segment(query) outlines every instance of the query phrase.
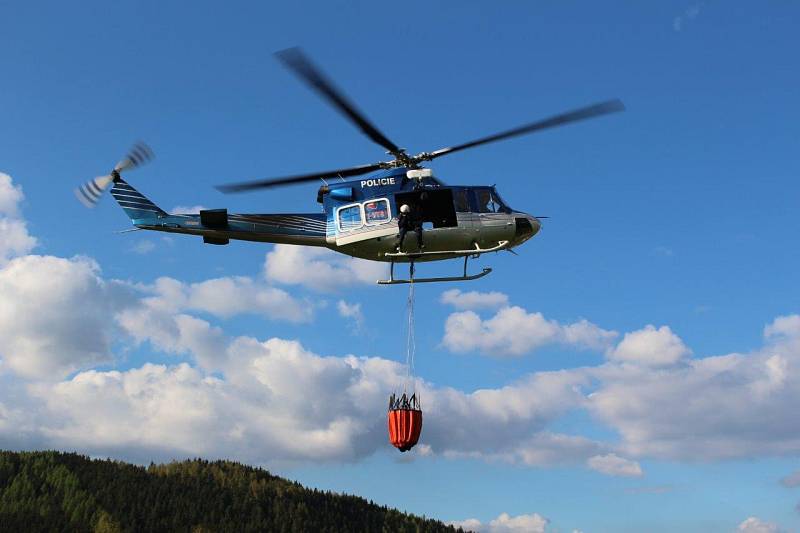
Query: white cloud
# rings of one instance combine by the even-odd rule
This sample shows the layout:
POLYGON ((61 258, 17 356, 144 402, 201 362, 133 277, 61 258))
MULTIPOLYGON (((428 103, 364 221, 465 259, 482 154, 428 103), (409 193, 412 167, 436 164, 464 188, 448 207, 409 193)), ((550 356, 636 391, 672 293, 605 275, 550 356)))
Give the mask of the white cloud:
POLYGON ((645 328, 625 334, 623 339, 614 349, 609 352, 609 359, 619 362, 651 366, 664 366, 676 364, 691 354, 689 350, 678 336, 674 334, 668 326, 663 326, 657 329, 651 325, 647 325, 645 328))
POLYGON ((11 258, 21 256, 28 253, 36 246, 37 240, 28 233, 26 222, 20 217, 19 204, 24 197, 21 187, 13 184, 12 178, 8 175, 0 172, 0 267, 11 258))
POLYGON ((508 306, 509 299, 507 295, 498 291, 485 292, 473 291, 463 292, 458 289, 451 289, 442 293, 440 301, 444 304, 449 304, 460 310, 490 309, 508 306))
POLYGON ((240 314, 251 313, 261 314, 270 318, 292 322, 309 322, 313 314, 313 308, 309 303, 298 300, 285 291, 277 288, 264 285, 246 277, 228 277, 213 279, 188 285, 187 308, 208 312, 226 318, 240 314))
POLYGON ((386 277, 388 266, 384 263, 352 258, 325 248, 277 244, 266 256, 264 270, 266 279, 283 284, 300 285, 322 292, 334 292, 340 288, 356 284, 374 284, 379 278, 386 277))
MULTIPOLYGON (((3 385, 0 389, 0 444, 7 446, 72 448, 124 458, 168 458, 185 455, 223 456, 250 462, 356 460, 385 447, 385 397, 402 383, 406 372, 400 364, 382 358, 327 357, 311 353, 295 342, 279 339, 231 338, 207 316, 226 318, 249 312, 296 323, 311 320, 314 306, 262 281, 244 277, 224 277, 191 284, 166 277, 142 286, 102 279, 97 265, 89 259, 23 256, 0 265, 0 351, 3 385), (123 345, 147 341, 160 352, 187 355, 189 363, 177 361, 174 366, 143 364, 127 371, 102 371, 96 366, 113 360, 111 338, 123 345), (11 372, 26 378, 14 381, 11 372)), ((697 358, 667 326, 629 332, 609 354, 610 361, 599 366, 530 374, 500 388, 463 391, 419 382, 426 411, 423 454, 507 462, 522 465, 586 464, 601 471, 634 474, 642 457, 696 460, 797 455, 800 449, 795 407, 800 401, 800 315, 780 316, 764 328, 764 347, 752 353, 697 358), (620 436, 618 444, 555 432, 554 425, 565 413, 583 409, 620 436)), ((485 321, 472 310, 450 315, 445 337, 455 335, 448 347, 518 354, 549 343, 606 350, 616 335, 584 320, 565 325, 518 307, 505 307, 485 321), (454 316, 463 323, 450 328, 454 316)), ((312 250, 310 266, 335 274, 356 273, 357 262, 312 250)), ((6 192, 5 212, 13 212, 21 194, 6 192)), ((344 301, 339 311, 356 317, 358 305, 344 301)), ((309 258, 302 250, 289 264, 309 258)), ((289 246, 273 251, 279 257, 289 246)))
POLYGON ((124 331, 139 343, 148 341, 160 351, 171 354, 192 354, 203 368, 211 370, 219 368, 226 355, 225 350, 226 339, 221 329, 213 327, 208 322, 186 314, 175 314, 156 309, 147 305, 141 305, 121 311, 116 317, 119 324, 124 331))
MULTIPOLYGON (((0 442, 33 447, 67 447, 125 458, 168 458, 186 454, 229 457, 255 462, 334 460, 356 460, 385 446, 385 404, 387 395, 404 381, 406 371, 398 363, 377 358, 323 357, 309 352, 296 342, 274 339, 262 342, 247 337, 229 338, 221 328, 194 314, 201 313, 223 318, 249 313, 295 322, 311 320, 313 307, 264 282, 244 277, 225 277, 191 284, 163 277, 148 285, 103 280, 97 265, 90 259, 24 256, 0 267, 0 354, 3 370, 28 378, 0 389, 0 442), (125 371, 101 371, 95 366, 113 362, 112 337, 122 345, 147 342, 160 352, 188 357, 198 364, 179 362, 174 366, 148 364, 125 371), (90 368, 62 382, 68 374, 90 368)), ((584 438, 549 433, 546 428, 559 414, 579 404, 583 398, 576 387, 585 378, 567 373, 541 373, 501 389, 464 392, 420 383, 419 389, 431 408, 422 455, 461 454, 527 464, 581 462, 604 449, 584 438)), ((371 263, 312 252, 309 268, 364 281, 371 263)), ((360 306, 342 300, 339 311, 357 318, 360 306)))
POLYGON ((674 255, 673 249, 663 246, 658 246, 652 249, 652 255, 660 257, 670 257, 674 255))
POLYGON ((116 317, 123 330, 140 343, 148 341, 159 350, 173 354, 192 354, 205 369, 218 369, 226 356, 225 346, 228 340, 222 330, 206 321, 188 314, 189 311, 199 311, 223 318, 228 318, 242 314, 258 314, 270 319, 299 323, 310 321, 313 316, 313 308, 305 302, 299 301, 281 289, 270 287, 246 277, 234 277, 218 278, 192 284, 186 284, 172 278, 163 277, 151 285, 138 285, 138 289, 150 295, 141 299, 138 304, 120 311, 116 317))
POLYGON ((141 255, 145 255, 150 253, 155 250, 156 246, 154 242, 150 240, 140 240, 131 247, 131 251, 137 254, 141 255))
POLYGON ((475 457, 530 465, 582 463, 588 456, 603 452, 602 446, 582 437, 573 437, 549 433, 547 426, 564 413, 581 405, 583 397, 578 386, 586 383, 584 375, 568 372, 542 372, 526 377, 515 383, 498 389, 480 389, 468 394, 451 388, 436 389, 425 384, 417 387, 421 393, 426 410, 425 442, 431 446, 434 452, 456 457, 475 457))
POLYGON ((30 379, 58 380, 75 371, 113 361, 111 345, 118 326, 139 342, 149 340, 159 349, 169 353, 192 353, 202 364, 213 366, 224 353, 225 337, 221 330, 198 318, 188 315, 184 311, 198 311, 225 318, 244 313, 260 314, 271 319, 305 323, 313 317, 313 309, 308 303, 297 300, 284 291, 244 277, 220 278, 192 284, 185 284, 171 278, 161 278, 152 285, 136 285, 102 279, 97 263, 87 258, 77 257, 72 259, 28 255, 11 260, 0 267, 0 357, 3 361, 2 369, 30 379))
POLYGON ((781 530, 777 524, 763 521, 757 517, 751 516, 739 524, 737 531, 745 533, 779 533, 781 530))
MULTIPOLYGON (((386 395, 403 382, 404 370, 399 364, 382 359, 320 357, 286 341, 229 338, 222 329, 191 313, 225 318, 248 312, 297 323, 311 319, 313 307, 283 291, 247 277, 225 277, 192 284, 165 277, 147 286, 102 280, 97 265, 87 259, 28 256, 14 259, 0 269, 0 354, 3 371, 43 381, 44 390, 70 373, 111 361, 111 340, 119 327, 131 337, 117 336, 121 342, 146 341, 162 352, 187 355, 199 364, 195 367, 146 366, 122 373, 87 371, 61 384, 64 390, 81 390, 98 381, 106 388, 121 387, 146 375, 167 399, 174 387, 208 404, 211 413, 230 412, 231 431, 242 438, 237 449, 224 435, 200 450, 236 450, 232 457, 264 461, 257 441, 269 442, 277 460, 337 460, 363 457, 386 444, 383 413, 386 395), (247 429, 251 412, 264 431, 247 429), (280 398, 280 406, 273 406, 269 398, 280 398), (327 406, 340 406, 333 415, 327 406), (298 441, 309 443, 296 450, 298 441)), ((630 332, 609 355, 611 362, 599 366, 532 374, 504 387, 466 392, 419 383, 426 407, 425 445, 430 453, 448 457, 468 457, 526 465, 585 464, 607 469, 610 457, 688 459, 714 459, 800 454, 800 430, 795 429, 795 407, 800 401, 800 316, 781 316, 764 328, 765 347, 756 352, 693 359, 684 343, 665 326, 630 332), (583 408, 621 436, 618 445, 552 431, 552 424, 568 411, 583 408)), ((24 391, 12 394, 7 386, 0 393, 4 421, 0 428, 0 441, 44 441, 60 446, 79 438, 79 434, 57 430, 72 416, 72 424, 99 439, 97 445, 153 453, 184 450, 202 437, 203 431, 161 439, 174 444, 157 447, 157 437, 140 447, 141 434, 103 444, 102 433, 114 431, 112 415, 101 430, 82 420, 82 409, 61 413, 56 405, 36 406, 46 395, 29 398, 24 391)), ((616 335, 586 321, 563 325, 517 307, 507 307, 486 321, 470 310, 450 315, 475 320, 457 339, 479 339, 475 348, 519 353, 549 342, 601 349, 616 335)), ((131 408, 132 426, 138 423, 135 398, 117 404, 131 408)), ((634 472, 635 466, 618 461, 620 471, 634 472)), ((344 313, 356 313, 354 304, 345 302, 344 313)), ((149 430, 159 437, 161 425, 149 430)), ((60 409, 69 409, 68 395, 60 409)))
POLYGON ((76 370, 109 361, 111 357, 110 349, 114 310, 130 302, 119 285, 101 280, 97 264, 86 258, 65 259, 47 256, 26 256, 14 259, 0 269, 0 353, 7 367, 23 376, 42 379, 58 379, 76 370))
POLYGON ((756 398, 766 398, 770 393, 780 391, 785 386, 788 376, 788 370, 789 364, 786 358, 779 355, 772 355, 764 360, 763 366, 764 374, 762 379, 755 380, 748 385, 756 398))
POLYGON ((115 371, 103 372, 89 371, 76 375, 73 379, 50 386, 32 386, 34 393, 45 405, 48 416, 42 427, 43 436, 61 447, 76 447, 98 451, 131 448, 169 449, 181 453, 213 453, 211 446, 213 439, 205 439, 203 433, 223 433, 227 430, 225 413, 220 411, 223 406, 224 391, 222 383, 212 378, 204 378, 200 372, 184 363, 175 367, 149 364, 123 372, 115 371))
POLYGON ((587 460, 587 465, 592 469, 601 473, 613 476, 632 477, 638 477, 643 475, 642 469, 638 463, 621 457, 613 453, 605 455, 599 455, 591 457, 587 460))
POLYGON ((778 317, 764 328, 764 338, 771 342, 783 342, 800 341, 800 315, 790 315, 778 317))
POLYGON ((481 533, 484 526, 480 520, 474 518, 458 521, 451 521, 446 523, 456 528, 460 528, 467 532, 481 533))
POLYGON ((520 356, 548 344, 560 343, 582 348, 605 350, 618 333, 604 330, 585 320, 563 325, 553 320, 547 320, 540 312, 529 313, 519 306, 501 308, 492 318, 482 320, 478 314, 472 311, 457 312, 450 315, 445 323, 445 334, 442 342, 445 347, 455 352, 466 352, 476 350, 492 355, 520 356))
POLYGON ((228 318, 243 314, 258 314, 272 319, 298 323, 310 321, 313 316, 313 306, 309 303, 295 298, 284 290, 272 287, 248 277, 237 276, 211 279, 196 283, 188 284, 172 278, 159 278, 152 286, 141 285, 137 287, 153 296, 144 301, 149 307, 174 312, 180 310, 187 310, 205 312, 223 318, 228 318))
POLYGON ((340 315, 341 316, 351 321, 353 326, 354 331, 358 332, 363 329, 365 318, 360 303, 349 303, 343 300, 339 300, 337 303, 337 309, 340 315))
MULTIPOLYGON (((221 330, 200 319, 170 309, 168 300, 151 297, 149 305, 136 305, 119 312, 119 322, 125 330, 167 353, 188 353, 201 364, 197 368, 184 363, 171 366, 148 364, 122 372, 87 370, 66 381, 33 383, 23 395, 0 390, 0 402, 9 412, 22 401, 29 403, 14 420, 27 420, 26 438, 35 446, 66 447, 118 457, 166 458, 187 455, 200 455, 274 464, 284 461, 335 461, 360 459, 385 446, 385 404, 387 395, 404 381, 405 371, 401 364, 380 358, 324 357, 308 352, 299 343, 275 338, 262 342, 246 337, 227 339, 221 330)), ((431 414, 427 416, 423 455, 468 456, 534 465, 541 464, 580 463, 603 448, 586 439, 548 433, 545 426, 582 399, 576 388, 578 376, 557 372, 541 373, 505 388, 468 393, 421 383, 417 386, 431 414)), ((20 423, 0 424, 0 443, 20 438, 20 423)), ((168 294, 172 282, 162 281, 161 293, 168 294)), ((60 316, 51 319, 49 325, 59 327, 60 316)))
POLYGON ((351 460, 373 452, 385 443, 385 399, 389 385, 399 379, 401 366, 387 361, 317 356, 307 351, 297 342, 274 339, 263 342, 240 337, 228 345, 226 357, 221 365, 224 377, 212 377, 186 363, 171 366, 147 364, 127 371, 85 371, 69 380, 54 384, 41 383, 30 386, 31 396, 42 405, 36 410, 40 444, 80 449, 95 454, 124 455, 134 450, 146 457, 164 458, 188 455, 231 458, 252 462, 351 460))
POLYGON ((511 516, 507 513, 501 513, 498 517, 485 524, 474 518, 461 521, 448 522, 448 524, 456 527, 460 527, 466 531, 478 533, 544 533, 549 520, 536 513, 511 516))
MULTIPOLYGON (((494 451, 481 450, 470 452, 463 452, 447 450, 444 455, 450 457, 469 457, 535 467, 555 466, 585 463, 587 458, 599 452, 608 451, 608 446, 602 443, 591 440, 586 437, 553 433, 543 430, 535 433, 529 438, 516 437, 503 446, 498 446, 489 449, 494 451)), ((508 432, 508 428, 501 428, 501 431, 508 432)))
POLYGON ((673 30, 677 32, 681 32, 685 24, 696 19, 704 5, 704 1, 690 6, 680 15, 673 18, 673 30))
POLYGON ((24 197, 21 186, 15 186, 11 177, 7 174, 0 172, 0 215, 15 218, 19 218, 19 211, 18 207, 24 197))
MULTIPOLYGON (((133 286, 101 280, 96 265, 89 260, 29 257, 15 259, 0 271, 0 317, 3 369, 45 380, 33 387, 34 396, 0 390, 4 421, 0 426, 0 442, 31 442, 122 456, 134 452, 161 457, 171 454, 199 453, 259 462, 291 460, 349 460, 364 457, 385 446, 385 397, 403 382, 405 371, 400 364, 380 358, 324 357, 308 352, 298 343, 274 338, 264 342, 245 337, 231 339, 219 328, 187 312, 199 311, 222 317, 247 311, 263 286, 248 278, 222 278, 190 285, 165 277, 151 285, 133 286), (109 340, 116 322, 137 341, 147 341, 163 352, 190 355, 200 366, 146 365, 124 372, 90 370, 55 385, 47 381, 110 359, 109 340), (173 422, 173 407, 196 405, 185 425, 173 422), (85 407, 91 399, 108 407, 97 416, 85 407), (235 301, 255 298, 242 307, 235 301)), ((418 389, 426 406, 425 446, 430 454, 530 465, 586 464, 605 473, 634 475, 640 470, 633 457, 716 459, 800 453, 800 430, 795 429, 795 406, 800 400, 800 375, 795 369, 800 358, 795 316, 781 317, 765 328, 765 348, 748 356, 739 354, 685 360, 685 364, 662 367, 611 363, 590 367, 531 374, 503 387, 466 392, 419 382, 418 389), (583 408, 620 435, 619 445, 553 432, 551 425, 567 412, 583 408)), ((581 337, 564 326, 556 324, 557 338, 581 337)), ((674 341, 661 344, 669 352, 674 341)))
POLYGON ((514 532, 527 533, 544 533, 548 520, 540 515, 535 513, 526 515, 520 515, 512 517, 505 513, 503 513, 489 523, 489 531, 492 533, 510 533, 514 532))
POLYGON ((11 258, 24 255, 31 251, 36 245, 36 239, 29 235, 25 221, 7 218, 0 218, 0 235, 2 235, 2 239, 0 239, 0 266, 11 258))
POLYGON ((0 173, 0 356, 3 360, 2 371, 11 371, 28 378, 59 379, 71 372, 110 360, 110 341, 113 322, 110 316, 112 309, 124 303, 122 292, 117 284, 104 282, 99 276, 99 269, 94 262, 86 258, 63 259, 54 257, 25 255, 36 245, 36 239, 28 234, 25 221, 20 216, 19 204, 24 198, 21 187, 14 185, 10 176, 0 173))
POLYGON ((587 407, 598 419, 619 432, 623 440, 621 449, 629 455, 691 460, 794 455, 800 452, 800 429, 796 424, 796 406, 800 400, 800 335, 782 325, 793 322, 792 317, 781 317, 766 328, 765 347, 752 354, 734 354, 687 360, 684 365, 657 368, 634 365, 608 365, 587 370, 599 384, 597 390, 588 396, 587 407), (769 333, 778 330, 783 332, 777 336, 769 333))

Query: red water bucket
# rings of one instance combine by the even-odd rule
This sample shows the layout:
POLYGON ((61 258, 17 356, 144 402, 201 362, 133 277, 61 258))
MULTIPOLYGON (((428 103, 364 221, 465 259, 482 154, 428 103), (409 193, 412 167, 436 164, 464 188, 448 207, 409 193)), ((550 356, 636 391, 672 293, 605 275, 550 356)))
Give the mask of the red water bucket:
POLYGON ((390 409, 387 414, 389 434, 389 439, 390 443, 402 452, 410 450, 418 441, 421 433, 422 425, 422 411, 419 409, 390 409))

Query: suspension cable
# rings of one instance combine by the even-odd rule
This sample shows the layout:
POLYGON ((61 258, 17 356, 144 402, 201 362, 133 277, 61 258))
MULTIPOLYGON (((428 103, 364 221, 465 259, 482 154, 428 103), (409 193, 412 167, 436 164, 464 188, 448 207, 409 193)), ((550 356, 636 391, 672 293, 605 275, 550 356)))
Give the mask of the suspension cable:
POLYGON ((408 393, 409 385, 411 385, 412 394, 416 392, 415 368, 414 370, 416 345, 415 340, 415 331, 414 302, 415 298, 413 277, 409 286, 409 291, 407 303, 407 342, 406 365, 406 382, 404 388, 404 392, 408 393))

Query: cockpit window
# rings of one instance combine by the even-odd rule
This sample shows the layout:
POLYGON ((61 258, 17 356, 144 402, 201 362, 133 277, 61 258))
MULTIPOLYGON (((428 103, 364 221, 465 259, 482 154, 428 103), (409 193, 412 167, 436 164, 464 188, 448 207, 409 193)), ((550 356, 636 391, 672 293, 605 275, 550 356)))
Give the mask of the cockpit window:
POLYGON ((478 212, 483 213, 497 213, 506 212, 509 210, 502 201, 494 189, 478 189, 475 191, 477 202, 478 212))
POLYGON ((512 212, 512 209, 508 205, 501 197, 495 188, 493 186, 492 191, 492 195, 495 201, 500 207, 500 211, 508 213, 512 212))

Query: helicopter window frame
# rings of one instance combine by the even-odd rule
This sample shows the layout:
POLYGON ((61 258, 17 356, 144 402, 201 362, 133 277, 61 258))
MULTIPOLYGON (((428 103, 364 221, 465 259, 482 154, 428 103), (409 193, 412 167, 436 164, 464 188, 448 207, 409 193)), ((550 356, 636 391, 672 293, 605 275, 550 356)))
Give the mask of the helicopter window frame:
POLYGON ((364 214, 363 205, 360 203, 353 203, 336 208, 336 218, 337 228, 340 233, 355 231, 364 227, 364 214), (358 208, 359 220, 359 225, 350 225, 346 228, 342 227, 341 212, 355 207, 358 208))
POLYGON ((369 200, 361 203, 363 216, 363 224, 367 226, 375 226, 384 224, 388 223, 392 221, 392 216, 391 203, 388 198, 384 197, 369 200), (376 221, 370 222, 366 215, 366 205, 370 203, 377 203, 380 202, 385 202, 386 208, 387 218, 376 221))
POLYGON ((499 195, 494 187, 477 187, 472 189, 476 212, 480 214, 489 214, 510 213, 511 209, 507 206, 499 195), (488 194, 488 201, 482 205, 481 198, 481 193, 488 194))
POLYGON ((509 214, 514 211, 506 202, 502 197, 497 190, 496 186, 492 186, 491 189, 493 197, 496 202, 499 206, 499 212, 509 214))

